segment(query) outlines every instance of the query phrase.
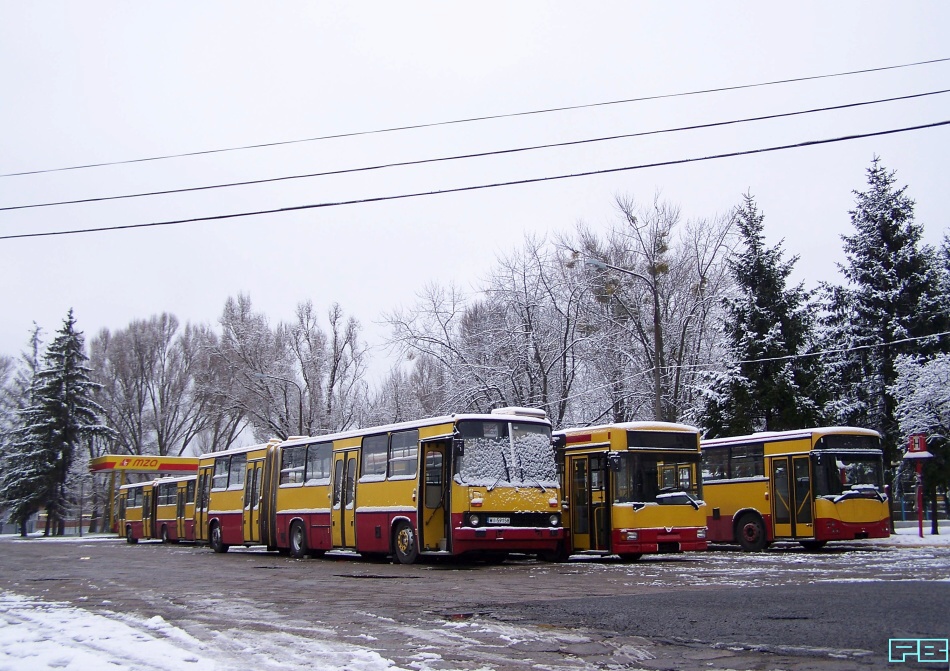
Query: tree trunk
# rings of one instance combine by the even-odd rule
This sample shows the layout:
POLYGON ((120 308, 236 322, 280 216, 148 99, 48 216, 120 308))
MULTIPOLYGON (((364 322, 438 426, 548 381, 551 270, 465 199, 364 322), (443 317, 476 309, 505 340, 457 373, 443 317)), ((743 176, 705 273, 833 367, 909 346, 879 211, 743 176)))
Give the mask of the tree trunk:
POLYGON ((931 500, 931 516, 932 520, 931 531, 931 535, 939 535, 938 520, 939 509, 937 499, 937 492, 935 490, 931 500))

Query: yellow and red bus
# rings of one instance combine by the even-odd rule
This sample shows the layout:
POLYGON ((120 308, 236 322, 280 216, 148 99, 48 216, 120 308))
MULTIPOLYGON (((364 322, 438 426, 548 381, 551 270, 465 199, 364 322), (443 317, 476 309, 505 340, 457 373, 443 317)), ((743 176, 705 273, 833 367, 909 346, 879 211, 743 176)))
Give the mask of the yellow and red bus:
POLYGON ((888 537, 890 533, 890 515, 888 498, 884 486, 884 469, 880 435, 876 431, 851 427, 828 427, 791 431, 759 433, 745 436, 702 441, 705 498, 709 507, 708 537, 711 542, 739 543, 745 551, 760 551, 776 540, 797 541, 808 549, 820 549, 827 541, 888 537))
POLYGON ((562 554, 618 555, 626 560, 636 560, 647 553, 670 553, 706 549, 706 506, 702 499, 699 430, 687 425, 659 422, 630 422, 558 431, 555 439, 559 445, 566 513, 564 522, 566 543, 562 554))
POLYGON ((194 506, 197 476, 192 476, 159 478, 153 481, 153 498, 155 509, 153 517, 153 529, 155 536, 165 542, 194 541, 194 506))
POLYGON ((487 414, 459 414, 315 437, 303 438, 204 455, 200 458, 196 514, 197 536, 222 553, 231 545, 262 544, 273 550, 299 557, 335 550, 371 555, 392 555, 401 563, 413 563, 420 557, 465 555, 501 561, 510 553, 528 553, 554 557, 563 539, 558 479, 550 424, 542 410, 506 408, 487 414))
POLYGON ((149 539, 153 537, 153 520, 154 516, 153 493, 153 481, 124 485, 119 488, 118 503, 118 524, 128 544, 135 544, 141 539, 149 539))
POLYGON ((261 543, 260 527, 261 489, 265 464, 272 468, 273 457, 268 460, 268 454, 274 454, 279 442, 275 440, 268 443, 202 455, 199 457, 196 494, 194 506, 194 540, 207 542, 215 552, 226 552, 231 545, 252 545, 261 543))

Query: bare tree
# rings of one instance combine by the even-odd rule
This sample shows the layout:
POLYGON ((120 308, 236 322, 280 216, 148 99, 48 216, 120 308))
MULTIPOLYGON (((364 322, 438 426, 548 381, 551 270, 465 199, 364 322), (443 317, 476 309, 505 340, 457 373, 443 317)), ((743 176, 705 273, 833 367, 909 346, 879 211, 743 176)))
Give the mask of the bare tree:
POLYGON ((706 361, 716 335, 711 328, 711 315, 717 310, 728 285, 725 263, 732 241, 732 222, 730 216, 682 224, 679 209, 656 198, 650 207, 638 207, 631 198, 617 198, 621 221, 602 239, 582 224, 573 237, 562 240, 562 245, 573 252, 576 270, 585 278, 590 290, 587 317, 587 344, 585 357, 593 372, 591 386, 598 377, 609 402, 600 415, 620 421, 649 417, 669 422, 682 419, 692 406, 696 365, 706 361))
POLYGON ((118 432, 114 449, 133 454, 181 455, 187 451, 196 452, 195 440, 209 425, 206 400, 197 385, 207 361, 202 350, 207 331, 190 325, 181 330, 177 317, 164 313, 145 320, 134 320, 128 327, 111 334, 106 328, 92 341, 90 361, 98 382, 102 387, 97 398, 105 410, 107 423, 118 432))
POLYGON ((442 370, 441 397, 444 408, 484 411, 503 405, 525 405, 545 408, 556 424, 565 418, 576 373, 576 318, 585 288, 574 282, 557 250, 543 240, 527 238, 521 250, 501 258, 477 298, 467 298, 455 287, 427 286, 413 310, 393 312, 386 318, 393 330, 392 342, 405 353, 420 357, 428 367, 436 363, 442 370))
POLYGON ((272 329, 264 315, 253 311, 249 297, 240 294, 236 299, 229 298, 221 318, 222 336, 214 351, 215 357, 227 372, 230 383, 228 394, 229 401, 245 412, 258 439, 265 440, 275 436, 284 439, 291 435, 310 435, 343 430, 355 424, 365 395, 365 347, 360 340, 360 325, 354 318, 346 318, 341 308, 335 304, 328 311, 329 335, 320 328, 311 303, 307 302, 299 305, 293 323, 280 323, 272 329))

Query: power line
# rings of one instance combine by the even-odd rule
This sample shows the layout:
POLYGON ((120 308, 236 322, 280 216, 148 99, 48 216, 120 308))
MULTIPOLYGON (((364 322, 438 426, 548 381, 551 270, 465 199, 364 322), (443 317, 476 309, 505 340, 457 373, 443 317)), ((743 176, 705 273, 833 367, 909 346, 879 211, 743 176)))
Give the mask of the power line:
MULTIPOLYGON (((911 337, 879 343, 824 350, 794 355, 737 361, 734 365, 765 363, 779 361, 785 361, 832 354, 840 354, 863 350, 872 349, 936 338, 950 336, 950 331, 943 331, 924 336, 911 337)), ((587 396, 611 387, 618 382, 630 382, 647 376, 655 372, 655 367, 651 367, 625 377, 593 387, 589 387, 579 392, 563 397, 560 401, 567 401, 587 396)), ((698 364, 661 366, 660 371, 691 370, 705 372, 717 372, 722 368, 711 368, 709 363, 698 364)))
POLYGON ((22 176, 163 160, 279 146, 394 132, 534 115, 682 97, 817 80, 900 69, 950 61, 949 57, 903 64, 800 77, 666 94, 661 94, 623 99, 508 113, 472 117, 436 122, 422 123, 371 130, 335 134, 292 140, 253 144, 148 157, 77 165, 64 167, 7 173, 0 173, 0 177, 22 176))
POLYGON ((371 171, 396 167, 403 167, 532 151, 647 136, 718 127, 846 109, 931 96, 948 93, 950 88, 929 92, 797 111, 663 129, 538 145, 433 158, 388 163, 369 166, 228 183, 109 196, 0 207, 0 211, 6 211, 147 197, 255 185, 301 179, 371 171))
POLYGON ((255 211, 147 223, 107 226, 74 230, 16 234, 0 236, 0 241, 15 239, 57 236, 165 226, 275 214, 314 209, 337 207, 464 192, 590 176, 722 159, 854 140, 933 128, 950 125, 950 119, 927 124, 819 140, 811 140, 798 143, 698 157, 575 173, 453 188, 433 191, 408 193, 342 201, 317 203, 255 211))

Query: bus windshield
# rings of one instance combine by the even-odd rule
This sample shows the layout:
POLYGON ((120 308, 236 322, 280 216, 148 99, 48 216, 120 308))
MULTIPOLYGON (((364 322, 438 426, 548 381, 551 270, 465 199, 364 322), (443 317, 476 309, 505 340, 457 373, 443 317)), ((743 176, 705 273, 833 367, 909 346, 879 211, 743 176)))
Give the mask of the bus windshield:
POLYGON ((458 423, 458 428, 463 440, 463 448, 458 458, 456 479, 462 484, 485 486, 492 488, 499 486, 525 486, 545 488, 558 486, 554 451, 551 444, 551 433, 549 425, 524 422, 509 422, 486 420, 463 420, 458 423))
POLYGON ((694 468, 700 459, 700 454, 669 454, 632 451, 618 455, 615 495, 615 503, 689 503, 685 496, 678 500, 670 495, 676 492, 686 493, 693 499, 700 498, 699 484, 694 477, 694 468))
POLYGON ((883 490, 883 473, 882 456, 874 454, 858 454, 843 452, 825 452, 815 454, 816 496, 837 496, 847 491, 859 490, 872 487, 877 491, 883 490))

